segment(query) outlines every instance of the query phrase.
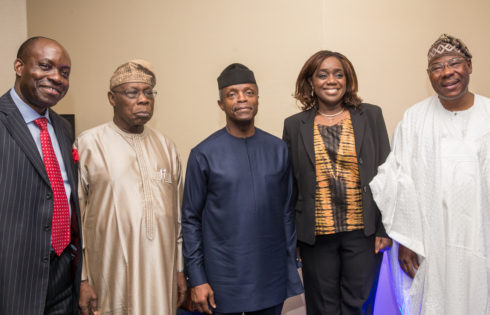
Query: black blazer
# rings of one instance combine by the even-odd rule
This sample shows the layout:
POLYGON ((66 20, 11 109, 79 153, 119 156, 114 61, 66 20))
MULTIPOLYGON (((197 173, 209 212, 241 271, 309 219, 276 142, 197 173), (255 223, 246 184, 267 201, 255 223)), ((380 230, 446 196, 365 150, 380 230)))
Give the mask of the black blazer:
MULTIPOLYGON (((44 311, 50 267, 50 243, 53 206, 53 194, 42 159, 26 124, 11 97, 9 91, 0 98, 0 314, 42 315, 44 311)), ((70 200, 72 207, 72 242, 81 252, 80 217, 77 192, 78 172, 72 156, 72 145, 73 137, 67 122, 50 109, 50 116, 62 154, 72 191, 70 200)), ((74 313, 78 302, 81 268, 81 255, 77 255, 74 261, 74 313)))
MULTIPOLYGON (((293 204, 296 211, 296 225, 298 240, 311 245, 315 244, 315 201, 316 185, 315 156, 313 142, 313 129, 316 110, 310 109, 287 118, 284 123, 283 138, 289 148, 293 166, 294 182, 293 204)), ((362 197, 365 236, 373 235, 388 237, 381 221, 381 214, 374 201, 370 190, 369 183, 376 174, 378 166, 384 162, 390 151, 390 146, 385 124, 380 107, 370 104, 362 103, 359 108, 349 108, 354 131, 356 151, 359 165, 360 181, 362 189, 362 197)))

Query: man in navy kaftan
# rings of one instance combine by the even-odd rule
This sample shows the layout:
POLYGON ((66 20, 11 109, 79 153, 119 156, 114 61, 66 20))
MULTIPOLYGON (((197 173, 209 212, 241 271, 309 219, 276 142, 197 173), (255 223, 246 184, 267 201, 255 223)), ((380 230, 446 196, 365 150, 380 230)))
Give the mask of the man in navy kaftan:
POLYGON ((280 314, 284 300, 303 291, 296 266, 296 236, 293 213, 291 208, 292 178, 287 146, 280 139, 254 127, 254 119, 258 106, 258 94, 253 73, 243 65, 233 64, 226 68, 218 79, 220 87, 220 99, 218 103, 227 116, 227 126, 207 138, 192 150, 188 161, 184 194, 182 223, 184 242, 184 255, 191 288, 191 298, 199 312, 223 314, 245 313, 250 314, 280 314))

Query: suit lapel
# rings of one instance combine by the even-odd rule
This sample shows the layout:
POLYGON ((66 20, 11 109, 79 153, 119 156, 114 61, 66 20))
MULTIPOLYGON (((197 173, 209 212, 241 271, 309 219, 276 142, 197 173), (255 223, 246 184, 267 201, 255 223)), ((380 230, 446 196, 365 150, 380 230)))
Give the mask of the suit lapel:
POLYGON ((313 138, 313 133, 314 121, 316 110, 312 109, 307 111, 305 117, 302 119, 300 127, 300 133, 307 153, 313 165, 315 165, 315 158, 313 138))
POLYGON ((365 116, 362 108, 360 107, 356 109, 356 108, 349 107, 349 110, 354 131, 355 142, 356 150, 356 154, 359 158, 361 147, 363 142, 363 138, 366 125, 366 116, 365 116))
POLYGON ((0 112, 4 113, 4 115, 0 115, 0 118, 12 137, 25 154, 45 182, 50 185, 48 176, 45 170, 44 164, 33 138, 20 112, 11 98, 8 91, 0 100, 0 112))
POLYGON ((72 190, 77 189, 76 178, 74 172, 72 150, 72 142, 69 136, 68 136, 66 128, 65 129, 63 125, 64 123, 61 117, 60 117, 55 113, 50 109, 50 117, 60 148, 63 160, 72 190))

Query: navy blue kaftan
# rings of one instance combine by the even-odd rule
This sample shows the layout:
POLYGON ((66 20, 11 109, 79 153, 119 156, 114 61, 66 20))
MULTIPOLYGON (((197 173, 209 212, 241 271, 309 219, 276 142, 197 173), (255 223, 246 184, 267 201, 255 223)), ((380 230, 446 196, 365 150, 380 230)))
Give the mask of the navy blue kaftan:
POLYGON ((296 236, 293 213, 291 207, 292 178, 287 146, 278 138, 256 128, 253 136, 246 138, 237 138, 231 135, 223 128, 210 136, 191 151, 188 161, 184 194, 182 224, 184 243, 184 257, 191 287, 208 282, 213 290, 217 307, 215 311, 227 313, 259 310, 282 303, 286 298, 303 292, 296 265, 296 236))

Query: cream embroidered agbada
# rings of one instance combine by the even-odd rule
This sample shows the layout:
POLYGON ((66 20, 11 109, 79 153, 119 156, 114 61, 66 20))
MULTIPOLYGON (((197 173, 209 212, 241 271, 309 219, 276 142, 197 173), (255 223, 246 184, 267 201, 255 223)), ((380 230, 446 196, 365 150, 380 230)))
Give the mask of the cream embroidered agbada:
POLYGON ((80 181, 79 188, 84 238, 84 250, 82 279, 87 279, 97 293, 100 314, 175 314, 177 295, 176 274, 183 269, 181 249, 181 229, 180 222, 182 185, 180 157, 172 141, 145 125, 143 133, 137 134, 125 133, 111 122, 83 132, 79 137, 75 145, 79 151, 80 161, 80 181))
POLYGON ((489 282, 490 224, 489 217, 488 188, 483 184, 488 182, 490 158, 482 157, 489 138, 482 137, 490 132, 490 99, 475 94, 473 107, 465 111, 451 112, 444 109, 437 96, 431 97, 417 104, 408 110, 395 132, 392 151, 387 160, 379 169, 378 174, 370 184, 374 198, 382 213, 383 222, 389 236, 418 254, 420 265, 413 281, 399 268, 397 246, 391 250, 391 262, 398 302, 404 314, 460 315, 465 314, 479 315, 490 314, 489 282))

